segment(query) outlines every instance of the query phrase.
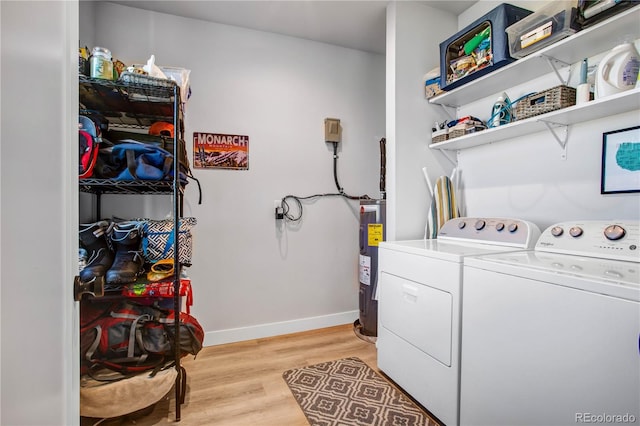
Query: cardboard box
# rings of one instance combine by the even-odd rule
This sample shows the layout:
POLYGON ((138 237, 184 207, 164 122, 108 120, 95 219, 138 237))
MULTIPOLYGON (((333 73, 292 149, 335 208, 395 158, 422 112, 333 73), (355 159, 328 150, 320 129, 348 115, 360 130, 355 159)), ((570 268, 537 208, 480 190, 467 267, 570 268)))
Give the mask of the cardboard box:
POLYGON ((428 80, 425 83, 425 95, 427 99, 438 95, 442 93, 443 93, 443 91, 440 86, 440 78, 438 75, 438 77, 428 80))

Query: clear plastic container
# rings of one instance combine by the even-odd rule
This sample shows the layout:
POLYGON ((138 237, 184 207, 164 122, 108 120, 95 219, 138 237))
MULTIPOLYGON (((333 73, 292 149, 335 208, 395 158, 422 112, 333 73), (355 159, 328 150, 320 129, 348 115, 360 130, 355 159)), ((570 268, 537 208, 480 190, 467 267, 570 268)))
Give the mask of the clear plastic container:
POLYGON ((575 16, 576 10, 576 1, 553 1, 534 13, 506 28, 508 36, 510 57, 521 58, 545 47, 576 32, 575 16))
POLYGON ((100 79, 113 80, 113 65, 111 51, 102 47, 93 47, 90 62, 90 77, 100 79))
POLYGON ((181 102, 186 103, 190 95, 189 90, 190 85, 190 81, 189 77, 191 71, 187 69, 182 68, 170 67, 159 67, 169 80, 175 81, 181 90, 181 102))

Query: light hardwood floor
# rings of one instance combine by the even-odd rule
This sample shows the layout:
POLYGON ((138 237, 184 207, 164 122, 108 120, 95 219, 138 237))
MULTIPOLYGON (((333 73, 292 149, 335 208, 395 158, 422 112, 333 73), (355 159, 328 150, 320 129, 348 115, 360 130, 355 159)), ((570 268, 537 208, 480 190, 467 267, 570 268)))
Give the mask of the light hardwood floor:
MULTIPOLYGON (((375 344, 360 339, 353 331, 352 324, 305 332, 203 348, 194 360, 190 355, 182 359, 188 375, 188 387, 185 404, 181 408, 181 420, 178 424, 184 426, 206 425, 211 426, 301 426, 309 425, 282 377, 282 373, 286 370, 347 357, 358 357, 378 372, 375 344)), ((175 393, 173 389, 167 397, 156 404, 152 413, 142 417, 101 423, 101 425, 164 425, 175 424, 175 393)))

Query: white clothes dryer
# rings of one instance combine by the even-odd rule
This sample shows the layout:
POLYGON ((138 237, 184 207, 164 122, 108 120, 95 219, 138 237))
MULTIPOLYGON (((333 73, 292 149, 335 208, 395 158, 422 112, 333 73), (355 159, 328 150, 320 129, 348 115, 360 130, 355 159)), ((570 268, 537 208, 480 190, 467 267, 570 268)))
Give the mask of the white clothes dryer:
POLYGON ((488 425, 519 425, 554 426, 587 423, 614 424, 640 424, 640 223, 593 221, 554 224, 543 232, 532 252, 495 254, 465 259, 462 326, 461 389, 460 424, 488 425))
POLYGON ((381 370, 442 422, 448 425, 458 425, 459 409, 459 391, 461 299, 463 274, 463 259, 469 256, 532 249, 541 231, 532 223, 516 219, 480 218, 455 218, 446 222, 440 230, 438 238, 430 240, 388 241, 379 243, 377 363, 381 370))

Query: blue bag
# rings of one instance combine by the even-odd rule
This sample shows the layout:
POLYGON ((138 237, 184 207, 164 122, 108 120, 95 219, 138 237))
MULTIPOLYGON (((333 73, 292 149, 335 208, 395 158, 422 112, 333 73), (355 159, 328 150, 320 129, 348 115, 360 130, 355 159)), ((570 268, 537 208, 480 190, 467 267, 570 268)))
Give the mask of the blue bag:
MULTIPOLYGON (((130 140, 113 146, 112 151, 112 157, 116 161, 127 165, 115 179, 124 181, 137 180, 173 180, 173 155, 169 152, 157 146, 130 140)), ((179 177, 182 183, 186 184, 187 176, 181 172, 179 177)))

